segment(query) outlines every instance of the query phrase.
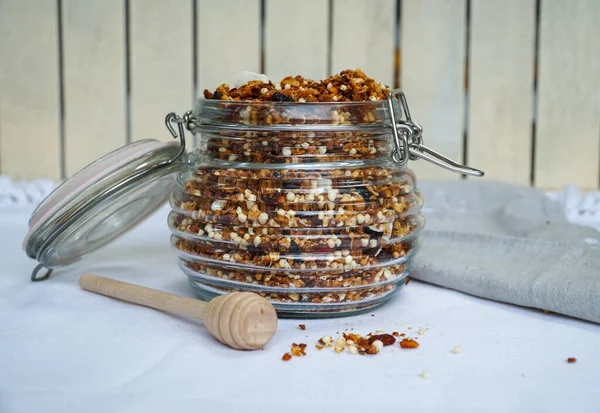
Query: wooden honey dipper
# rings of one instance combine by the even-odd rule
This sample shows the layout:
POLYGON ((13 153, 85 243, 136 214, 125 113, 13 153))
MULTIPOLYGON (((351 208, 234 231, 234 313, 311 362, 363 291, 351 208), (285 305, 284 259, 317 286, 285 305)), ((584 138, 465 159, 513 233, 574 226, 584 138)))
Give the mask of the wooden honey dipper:
POLYGON ((249 292, 236 292, 222 295, 206 302, 120 281, 110 279, 90 274, 80 276, 79 284, 82 289, 125 301, 179 315, 203 320, 206 328, 218 341, 235 349, 246 350, 254 350, 262 347, 272 338, 277 328, 277 314, 270 302, 257 294, 249 292))

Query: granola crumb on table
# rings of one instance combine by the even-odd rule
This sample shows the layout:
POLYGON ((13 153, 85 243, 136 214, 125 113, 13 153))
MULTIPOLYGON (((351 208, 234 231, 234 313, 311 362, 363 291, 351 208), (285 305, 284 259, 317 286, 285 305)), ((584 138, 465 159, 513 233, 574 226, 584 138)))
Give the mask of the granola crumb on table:
POLYGON ((412 349, 417 348, 419 347, 419 343, 413 339, 405 338, 401 341, 400 342, 400 347, 404 349, 412 349))

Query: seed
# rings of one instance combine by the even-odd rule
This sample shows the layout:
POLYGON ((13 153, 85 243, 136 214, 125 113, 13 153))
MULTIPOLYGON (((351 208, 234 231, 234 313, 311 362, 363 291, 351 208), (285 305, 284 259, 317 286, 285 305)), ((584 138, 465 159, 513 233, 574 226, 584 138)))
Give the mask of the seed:
POLYGON ((268 89, 266 88, 262 88, 261 90, 261 94, 265 94, 268 93, 268 89))
POLYGON ((253 242, 255 247, 258 247, 261 243, 261 237, 259 236, 257 236, 255 237, 253 242))
POLYGON ((246 215, 242 213, 239 213, 241 214, 237 214, 239 215, 237 216, 240 223, 245 223, 247 219, 247 215, 246 215))
POLYGON ((295 199, 296 195, 292 192, 288 192, 287 196, 286 197, 287 201, 289 202, 293 202, 295 199))
POLYGON ((346 91, 347 90, 347 86, 345 85, 341 85, 340 88, 342 91, 346 91))
POLYGON ((340 353, 344 351, 344 347, 340 346, 336 346, 334 349, 336 353, 340 353))
POLYGON ((344 259, 345 264, 350 264, 353 260, 352 256, 351 255, 347 255, 344 259))
POLYGON ((211 210, 216 211, 222 211, 225 206, 227 202, 228 201, 222 200, 215 200, 211 205, 211 210))
POLYGON ((329 239, 327 242, 328 247, 332 249, 335 247, 335 240, 333 239, 329 239))
POLYGON ((365 216, 362 214, 358 214, 356 218, 358 224, 363 224, 365 221, 365 216))
POLYGON ((349 155, 355 155, 357 152, 358 151, 354 148, 353 148, 349 151, 349 155))
POLYGON ((377 240, 373 239, 372 238, 369 242, 369 247, 372 248, 376 247, 377 245, 377 240))
POLYGON ((374 340, 372 344, 375 349, 379 352, 383 347, 383 342, 380 340, 374 340))
POLYGON ((362 247, 367 247, 369 243, 369 239, 363 238, 360 240, 362 247))
POLYGON ((267 213, 263 212, 259 215, 258 220, 261 225, 263 225, 268 221, 269 217, 267 213))
POLYGON ((355 346, 353 345, 348 347, 348 350, 350 354, 357 354, 358 352, 358 348, 355 346))
POLYGON ((328 197, 329 201, 334 202, 338 194, 338 190, 336 189, 330 189, 328 192, 328 197))
POLYGON ((284 88, 285 90, 289 90, 291 87, 291 85, 290 84, 286 84, 284 88))
POLYGON ((292 152, 290 148, 286 147, 285 146, 282 150, 282 155, 285 156, 291 156, 292 152))
POLYGON ((338 112, 334 111, 331 112, 332 119, 334 123, 335 124, 339 123, 339 116, 338 112))
POLYGON ((460 354, 461 352, 461 347, 459 346, 454 346, 453 349, 453 353, 456 354, 460 354))
POLYGON ((327 151, 327 150, 326 146, 319 146, 318 151, 318 152, 320 155, 324 155, 327 151))
POLYGON ((324 336, 319 340, 324 344, 330 344, 333 340, 331 336, 324 336))
POLYGON ((301 146, 304 149, 308 149, 310 146, 311 145, 307 142, 303 142, 302 141, 301 146))

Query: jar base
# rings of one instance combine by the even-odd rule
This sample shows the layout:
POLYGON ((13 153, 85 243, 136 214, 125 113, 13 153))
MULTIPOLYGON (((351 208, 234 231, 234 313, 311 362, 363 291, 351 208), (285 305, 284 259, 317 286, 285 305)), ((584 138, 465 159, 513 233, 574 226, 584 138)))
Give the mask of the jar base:
MULTIPOLYGON (((270 300, 277 313, 279 318, 290 319, 311 319, 334 318, 353 316, 370 312, 380 308, 388 302, 396 292, 400 291, 405 286, 404 282, 401 282, 388 292, 374 297, 363 300, 338 303, 293 303, 270 300)), ((237 290, 229 288, 225 289, 217 288, 198 282, 198 280, 190 277, 189 284, 197 296, 204 301, 209 301, 217 296, 237 290)))

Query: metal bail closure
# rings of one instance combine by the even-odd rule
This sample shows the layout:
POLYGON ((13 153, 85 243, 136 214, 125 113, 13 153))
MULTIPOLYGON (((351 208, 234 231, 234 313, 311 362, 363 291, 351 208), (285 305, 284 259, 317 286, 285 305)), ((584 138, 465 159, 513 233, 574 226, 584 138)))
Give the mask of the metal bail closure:
POLYGON ((461 174, 479 177, 485 176, 483 171, 460 164, 450 159, 428 147, 423 144, 422 131, 422 127, 418 124, 413 122, 409 110, 405 95, 401 89, 393 89, 388 96, 388 105, 392 127, 395 148, 392 154, 394 161, 402 165, 406 165, 409 160, 414 160, 423 159, 436 165, 453 172, 461 174), (394 100, 400 102, 405 120, 397 116, 394 100))

